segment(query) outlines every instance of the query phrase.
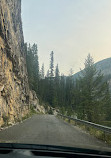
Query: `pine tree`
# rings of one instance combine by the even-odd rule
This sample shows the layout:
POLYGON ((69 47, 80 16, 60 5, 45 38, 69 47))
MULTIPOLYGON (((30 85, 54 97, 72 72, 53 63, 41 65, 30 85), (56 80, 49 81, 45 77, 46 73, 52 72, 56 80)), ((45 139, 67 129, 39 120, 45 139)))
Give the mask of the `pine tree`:
POLYGON ((59 98, 59 106, 62 107, 66 107, 66 83, 64 74, 61 74, 60 79, 60 85, 59 98))
POLYGON ((73 69, 71 67, 69 75, 70 76, 74 75, 73 74, 73 69))
POLYGON ((52 51, 50 55, 50 76, 51 78, 54 77, 54 52, 52 51))
POLYGON ((43 62, 42 67, 40 73, 41 79, 44 79, 45 75, 44 74, 44 64, 43 62))
POLYGON ((48 100, 50 105, 54 107, 54 55, 53 50, 50 55, 50 63, 49 76, 49 91, 48 100))
POLYGON ((54 104, 56 107, 59 106, 59 97, 60 85, 60 81, 59 70, 58 63, 55 70, 55 74, 54 87, 54 104))
POLYGON ((38 54, 37 45, 35 44, 34 43, 31 47, 30 43, 27 47, 27 44, 25 44, 26 56, 26 60, 28 75, 30 88, 36 91, 36 93, 38 93, 39 79, 39 67, 38 54))
POLYGON ((33 89, 34 80, 33 69, 33 62, 32 62, 33 60, 33 56, 31 48, 31 47, 30 43, 29 46, 26 42, 25 46, 26 58, 26 62, 28 75, 28 79, 30 88, 33 89))
POLYGON ((94 64, 93 58, 92 58, 89 53, 85 62, 85 67, 83 71, 82 69, 82 75, 80 77, 78 83, 79 81, 79 99, 80 101, 78 105, 77 110, 79 118, 88 120, 89 121, 96 122, 98 123, 105 119, 106 111, 104 111, 106 103, 106 90, 108 89, 108 85, 103 80, 103 76, 100 71, 98 72, 94 64))
POLYGON ((49 71, 48 69, 46 76, 48 79, 49 77, 49 71))
POLYGON ((35 45, 34 43, 32 47, 31 50, 32 48, 33 60, 33 68, 34 82, 34 89, 36 92, 37 93, 38 93, 39 85, 39 78, 40 80, 39 75, 39 66, 38 55, 38 51, 36 43, 35 45))
POLYGON ((59 73, 58 63, 55 70, 55 78, 58 79, 59 79, 59 75, 60 71, 59 73))

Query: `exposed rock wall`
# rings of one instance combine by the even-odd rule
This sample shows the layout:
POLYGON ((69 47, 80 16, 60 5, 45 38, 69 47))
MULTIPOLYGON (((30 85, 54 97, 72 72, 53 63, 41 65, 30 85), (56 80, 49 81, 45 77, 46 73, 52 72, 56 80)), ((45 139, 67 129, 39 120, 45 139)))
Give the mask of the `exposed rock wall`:
POLYGON ((17 119, 23 116, 27 113, 30 106, 30 93, 28 83, 27 72, 26 67, 26 63, 24 51, 24 41, 22 28, 21 15, 21 0, 0 0, 0 126, 3 122, 4 115, 5 117, 6 115, 8 119, 13 122, 17 119))

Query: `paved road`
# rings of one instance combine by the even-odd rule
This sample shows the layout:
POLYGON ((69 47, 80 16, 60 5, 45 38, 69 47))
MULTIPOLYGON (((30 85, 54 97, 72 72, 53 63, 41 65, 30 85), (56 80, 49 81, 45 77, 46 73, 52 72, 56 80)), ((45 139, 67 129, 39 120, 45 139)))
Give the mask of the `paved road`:
POLYGON ((15 142, 19 143, 42 144, 55 145, 70 146, 74 146, 85 147, 85 146, 89 148, 94 145, 94 149, 96 146, 103 147, 107 147, 107 146, 104 142, 100 141, 94 137, 86 133, 77 127, 71 125, 59 119, 52 115, 34 115, 33 117, 29 119, 24 121, 24 122, 14 126, 2 131, 0 131, 0 142, 15 142))

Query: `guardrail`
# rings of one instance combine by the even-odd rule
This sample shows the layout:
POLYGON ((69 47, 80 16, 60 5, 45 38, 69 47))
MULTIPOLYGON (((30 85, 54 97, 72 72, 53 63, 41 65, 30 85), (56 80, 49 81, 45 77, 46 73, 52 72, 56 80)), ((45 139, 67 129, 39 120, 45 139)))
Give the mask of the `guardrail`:
POLYGON ((66 118, 70 120, 68 121, 73 120, 78 123, 84 124, 85 125, 90 126, 94 128, 98 129, 104 132, 111 134, 111 128, 106 126, 104 126, 90 122, 83 120, 77 119, 67 116, 63 115, 58 113, 58 115, 64 118, 66 118))

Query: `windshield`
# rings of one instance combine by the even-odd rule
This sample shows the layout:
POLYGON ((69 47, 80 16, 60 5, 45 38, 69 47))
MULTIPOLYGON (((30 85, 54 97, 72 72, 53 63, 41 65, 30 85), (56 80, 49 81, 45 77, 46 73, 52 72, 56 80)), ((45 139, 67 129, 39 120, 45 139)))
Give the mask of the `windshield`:
POLYGON ((111 42, 111 0, 27 0, 0 0, 0 143, 17 143, 30 144, 53 145, 61 146, 97 149, 110 149, 111 143, 111 42))

